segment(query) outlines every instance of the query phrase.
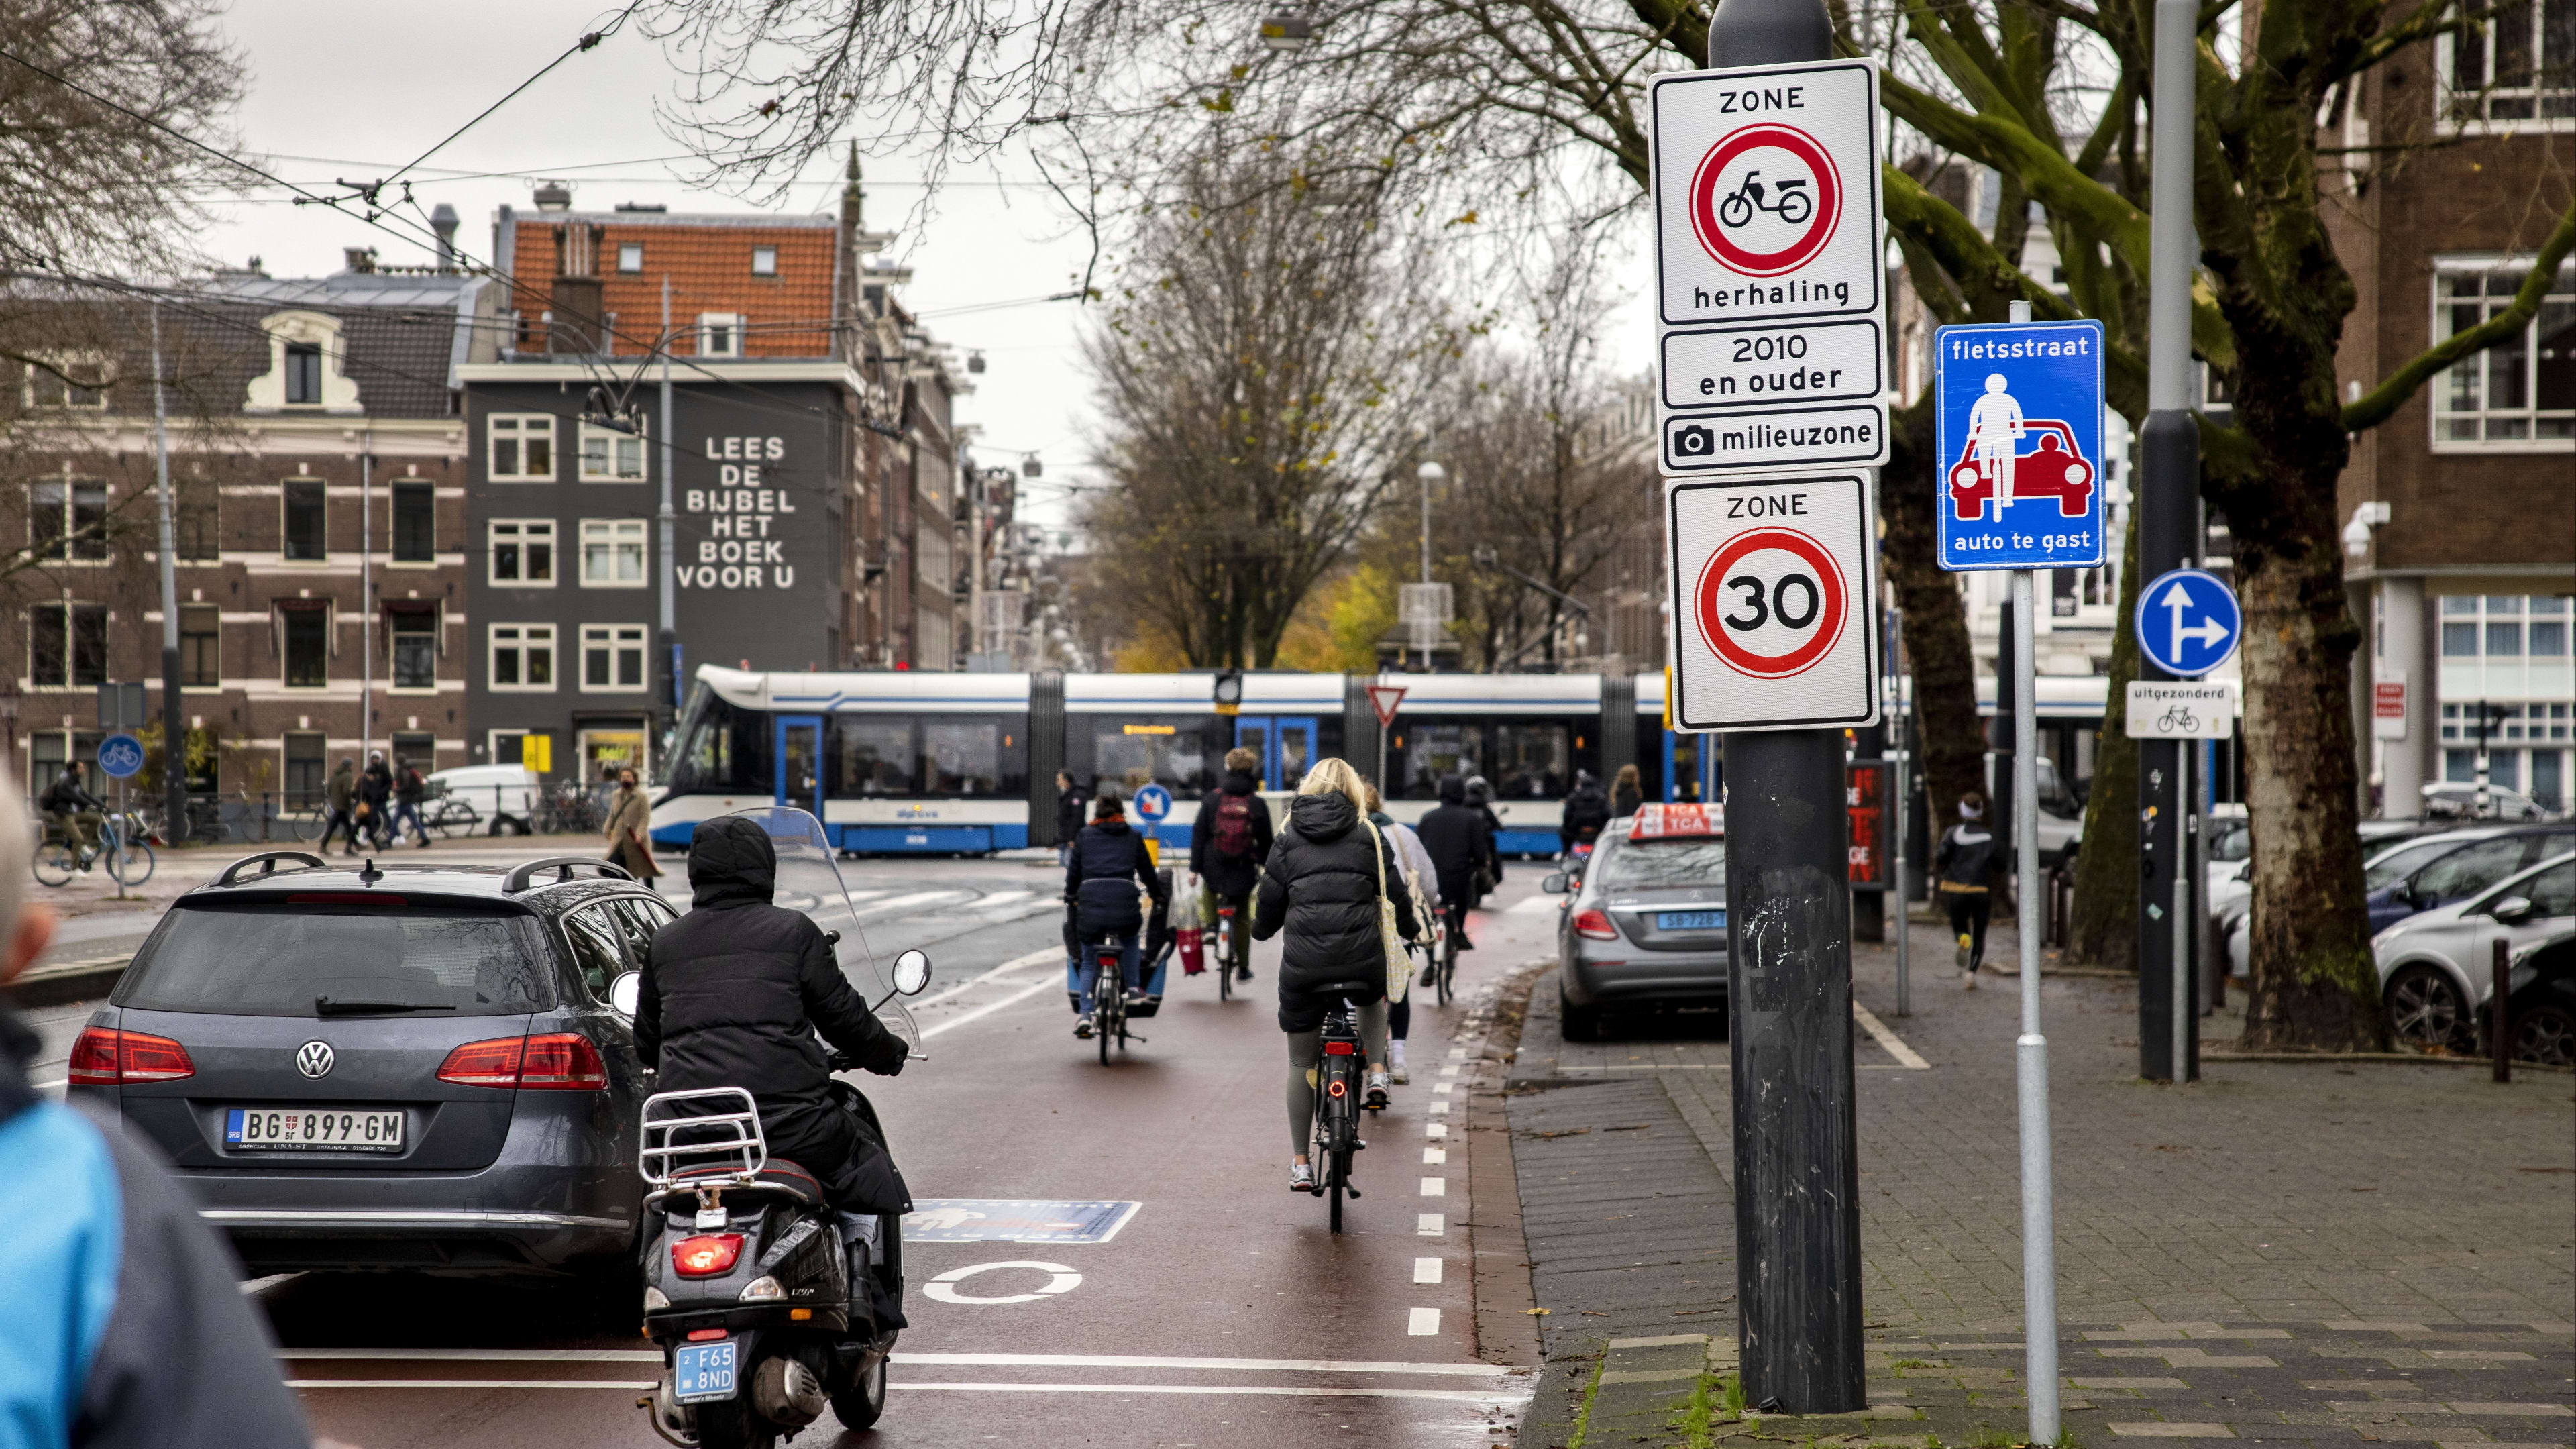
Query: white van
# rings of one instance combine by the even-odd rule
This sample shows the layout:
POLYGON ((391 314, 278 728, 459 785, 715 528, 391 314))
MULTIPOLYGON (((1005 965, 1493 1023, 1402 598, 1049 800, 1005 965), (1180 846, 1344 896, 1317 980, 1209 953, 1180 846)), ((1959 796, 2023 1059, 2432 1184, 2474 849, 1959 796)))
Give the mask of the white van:
POLYGON ((470 804, 486 823, 485 830, 491 834, 530 834, 539 793, 539 778, 534 772, 517 765, 458 766, 425 776, 429 787, 470 804))

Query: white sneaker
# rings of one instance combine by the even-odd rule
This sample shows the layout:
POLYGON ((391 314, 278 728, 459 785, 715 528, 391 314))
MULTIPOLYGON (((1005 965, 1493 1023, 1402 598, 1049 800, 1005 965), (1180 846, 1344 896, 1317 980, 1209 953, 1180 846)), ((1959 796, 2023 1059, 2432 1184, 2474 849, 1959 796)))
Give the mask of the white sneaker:
POLYGON ((1974 991, 1978 989, 1977 973, 1973 970, 1962 970, 1961 975, 1961 986, 1964 991, 1974 991))
POLYGON ((1389 1099, 1389 1077, 1387 1071, 1378 1070, 1367 1073, 1364 1108, 1384 1108, 1389 1099))
POLYGON ((1313 1193, 1315 1189, 1315 1180, 1311 1164, 1304 1162, 1292 1162, 1291 1179, 1291 1191, 1296 1192, 1313 1193))

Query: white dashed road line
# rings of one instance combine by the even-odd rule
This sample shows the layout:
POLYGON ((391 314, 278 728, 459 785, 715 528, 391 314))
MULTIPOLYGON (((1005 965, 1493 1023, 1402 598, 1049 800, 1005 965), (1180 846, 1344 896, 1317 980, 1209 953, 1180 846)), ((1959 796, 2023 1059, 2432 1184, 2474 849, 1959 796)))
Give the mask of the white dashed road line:
POLYGON ((1412 1282, 1418 1285, 1436 1285, 1442 1282, 1443 1272, 1442 1260, 1437 1257, 1416 1257, 1412 1282))
POLYGON ((1409 1312, 1408 1332, 1409 1336, 1435 1336, 1439 1331, 1441 1313, 1437 1308, 1414 1307, 1409 1312))

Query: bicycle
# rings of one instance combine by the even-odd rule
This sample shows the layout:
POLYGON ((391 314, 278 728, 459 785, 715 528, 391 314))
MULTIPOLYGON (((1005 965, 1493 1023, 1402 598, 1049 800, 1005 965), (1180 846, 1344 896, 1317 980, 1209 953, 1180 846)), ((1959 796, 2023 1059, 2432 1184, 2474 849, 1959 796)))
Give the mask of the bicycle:
POLYGON ((419 816, 425 827, 451 839, 460 833, 468 835, 476 834, 481 824, 480 814, 468 800, 441 792, 424 799, 419 808, 419 816))
POLYGON ((1237 910, 1232 904, 1220 902, 1216 910, 1216 943, 1212 955, 1219 985, 1220 1001, 1230 1000, 1234 974, 1239 964, 1234 954, 1235 947, 1233 926, 1237 910))
MULTIPOLYGON (((1092 1016, 1093 1034, 1098 1044, 1099 1060, 1104 1067, 1109 1064, 1113 1033, 1122 1053, 1132 1035, 1128 1028, 1127 992, 1124 979, 1123 948, 1115 935, 1091 943, 1093 966, 1090 986, 1094 1001, 1092 1016)), ((1141 1044, 1148 1039, 1134 1034, 1131 1039, 1141 1044)))
POLYGON ((46 887, 59 887, 69 883, 73 875, 103 861, 111 878, 130 889, 148 881, 157 867, 157 856, 143 836, 142 822, 131 812, 105 814, 101 825, 102 841, 98 849, 76 848, 58 828, 49 826, 32 862, 33 876, 46 887))
POLYGON ((1767 204, 1764 199, 1766 188, 1757 181, 1760 172, 1749 171, 1737 190, 1720 201, 1718 210, 1721 223, 1731 230, 1748 225, 1757 210, 1777 215, 1784 222, 1791 225, 1803 224, 1812 213, 1813 200, 1806 192, 1807 181, 1801 179, 1777 183, 1778 199, 1767 204))
POLYGON ((1311 1131, 1309 1161, 1314 1167, 1314 1195, 1329 1197, 1329 1226, 1335 1235, 1343 1231, 1344 1197, 1356 1199, 1362 1195, 1351 1179, 1352 1158, 1365 1147, 1358 1134, 1364 1083, 1363 1058, 1356 1017, 1346 1000, 1327 1013, 1321 1029, 1321 1052, 1316 1070, 1316 1102, 1311 1131))

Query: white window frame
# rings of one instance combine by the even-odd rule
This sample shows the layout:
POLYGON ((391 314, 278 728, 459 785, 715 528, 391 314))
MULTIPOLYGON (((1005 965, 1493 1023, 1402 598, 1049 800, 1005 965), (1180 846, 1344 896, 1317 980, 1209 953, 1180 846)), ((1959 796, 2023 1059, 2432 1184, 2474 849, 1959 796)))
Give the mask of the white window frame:
POLYGON ((100 354, 46 355, 43 360, 62 374, 86 369, 97 377, 98 382, 84 389, 94 395, 90 401, 73 400, 70 395, 73 385, 64 382, 56 371, 48 371, 33 360, 23 365, 22 404, 29 410, 106 411, 114 379, 112 364, 100 354), (39 402, 36 391, 40 385, 65 389, 65 401, 39 402))
POLYGON ((649 653, 650 627, 639 624, 585 624, 580 627, 580 670, 578 688, 583 693, 641 693, 650 689, 649 653), (618 654, 631 648, 637 664, 637 682, 631 685, 614 682, 618 654), (591 684, 591 661, 595 653, 607 656, 611 683, 591 684))
POLYGON ((744 355, 743 348, 744 316, 739 313, 701 313, 697 322, 697 355, 710 358, 738 358, 744 355), (724 346, 718 347, 719 333, 724 346))
POLYGON ((576 477, 584 483, 641 483, 649 480, 650 436, 644 432, 626 432, 606 427, 584 420, 579 425, 576 477), (593 470, 591 458, 593 440, 603 441, 613 468, 622 445, 632 446, 635 456, 635 471, 631 474, 593 470))
POLYGON ((616 269, 618 273, 627 275, 640 274, 643 269, 644 244, 639 241, 628 241, 618 243, 616 254, 616 269))
MULTIPOLYGON (((2576 131, 2576 114, 2544 115, 2553 96, 2562 107, 2576 103, 2576 80, 2555 88, 2527 87, 2502 91, 2461 91, 2454 83, 2459 38, 2455 31, 2446 31, 2435 39, 2436 114, 2444 128, 2460 134, 2522 134, 2576 131), (2529 118, 2493 117, 2488 110, 2494 99, 2530 96, 2535 114, 2529 118), (2474 105, 2480 114, 2465 117, 2460 112, 2474 105)), ((2522 12, 2534 29, 2532 53, 2537 67, 2544 70, 2554 65, 2564 75, 2576 66, 2576 55, 2551 57, 2542 50, 2547 38, 2545 15, 2548 0, 2536 0, 2522 12)), ((2487 49, 2489 74, 2493 69, 2491 37, 2487 49)))
POLYGON ((642 589, 649 585, 649 542, 643 518, 586 518, 579 521, 578 562, 580 587, 604 589, 642 589), (609 548, 607 577, 595 577, 592 567, 592 544, 594 537, 605 542, 609 548), (635 565, 634 577, 626 579, 616 577, 618 556, 631 541, 635 565))
POLYGON ((492 586, 518 588, 555 588, 561 572, 562 552, 555 519, 550 518, 495 518, 487 521, 487 580, 492 586), (549 550, 549 567, 545 579, 525 578, 527 564, 526 547, 541 538, 549 550), (521 577, 503 577, 498 571, 500 548, 505 537, 519 546, 521 577))
POLYGON ((487 626, 487 688, 496 693, 555 693, 560 682, 558 627, 550 622, 523 622, 519 623, 494 623, 487 626), (530 650, 541 647, 547 653, 549 680, 542 684, 528 684, 527 654, 530 650), (505 652, 518 658, 519 683, 501 683, 498 665, 505 652))
POLYGON ((496 482, 554 481, 557 475, 556 419, 551 413, 493 413, 486 417, 486 477, 496 482), (547 467, 542 472, 527 469, 527 440, 540 434, 547 448, 547 467), (499 466, 499 444, 506 436, 518 443, 517 469, 505 472, 499 466))
MULTIPOLYGON (((2525 364, 2528 369, 2524 393, 2532 404, 2511 411, 2486 408, 2484 386, 2497 349, 2486 349, 2441 371, 2425 389, 2431 451, 2437 454, 2543 454, 2576 452, 2576 435, 2547 438, 2468 439, 2448 437, 2449 424, 2462 418, 2526 420, 2535 435, 2545 421, 2558 421, 2561 413, 2552 409, 2544 416, 2537 404, 2539 317, 2526 326, 2525 364), (2454 374, 2464 368, 2476 368, 2481 390, 2479 408, 2463 411, 2449 406, 2454 396, 2454 374)), ((2530 255, 2459 254, 2435 256, 2429 291, 2429 337, 2436 343, 2451 336, 2445 287, 2447 280, 2468 275, 2491 277, 2527 274, 2537 257, 2530 255)), ((2576 258, 2563 264, 2543 302, 2544 308, 2576 302, 2576 258)), ((2479 298, 2482 317, 2493 315, 2497 298, 2479 298)), ((2571 420, 2571 433, 2576 433, 2576 420, 2571 420)))
POLYGON ((774 278, 779 275, 779 248, 773 244, 759 244, 752 247, 750 270, 754 277, 774 278))
POLYGON ((438 690, 438 670, 439 646, 446 620, 437 613, 388 614, 385 620, 386 635, 385 677, 389 694, 408 696, 434 696, 438 690), (398 678, 395 661, 399 654, 394 641, 402 635, 429 635, 432 660, 430 684, 404 686, 392 682, 398 678), (420 627, 419 620, 429 621, 426 628, 420 627))

